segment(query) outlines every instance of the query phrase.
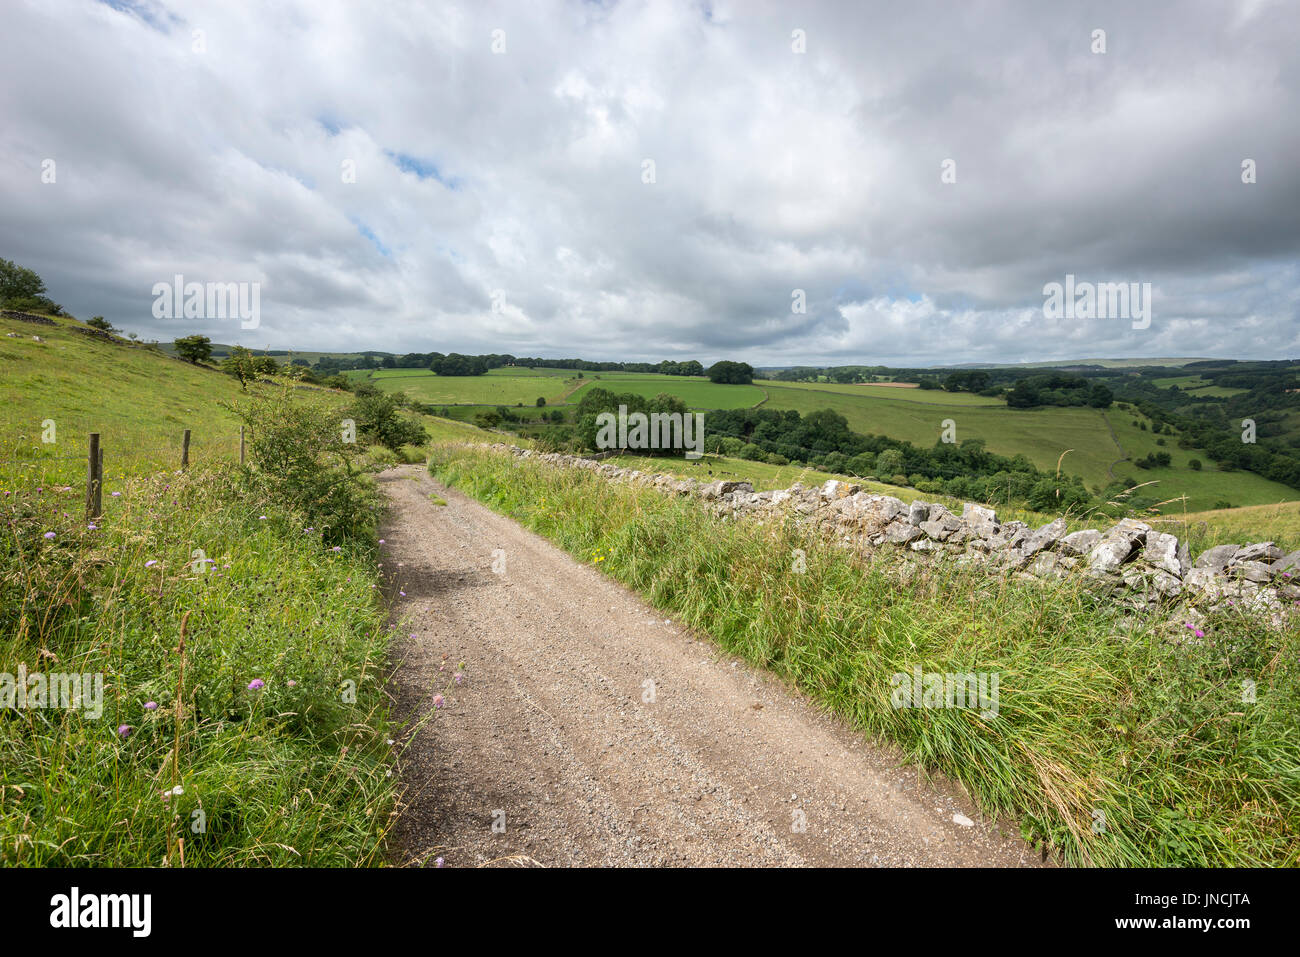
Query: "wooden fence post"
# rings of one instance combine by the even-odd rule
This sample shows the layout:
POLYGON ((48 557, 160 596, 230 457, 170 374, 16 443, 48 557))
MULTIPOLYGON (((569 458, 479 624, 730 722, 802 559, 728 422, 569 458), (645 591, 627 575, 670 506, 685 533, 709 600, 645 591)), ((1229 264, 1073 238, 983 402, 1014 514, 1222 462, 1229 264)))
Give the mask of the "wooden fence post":
POLYGON ((184 430, 182 446, 182 459, 181 466, 183 469, 188 467, 189 463, 189 449, 191 434, 191 429, 184 430))
POLYGON ((240 429, 239 459, 241 467, 246 464, 245 427, 241 425, 240 429))
POLYGON ((100 515, 102 510, 102 470, 103 460, 99 433, 89 433, 88 470, 86 496, 86 504, 87 518, 94 518, 100 515))

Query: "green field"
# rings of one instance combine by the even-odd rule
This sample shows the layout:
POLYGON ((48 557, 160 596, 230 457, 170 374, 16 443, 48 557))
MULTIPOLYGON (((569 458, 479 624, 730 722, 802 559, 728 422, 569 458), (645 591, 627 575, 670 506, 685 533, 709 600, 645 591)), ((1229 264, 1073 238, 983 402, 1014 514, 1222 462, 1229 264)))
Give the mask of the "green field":
MULTIPOLYGON (((179 467, 183 430, 191 429, 190 462, 197 464, 216 459, 233 460, 238 453, 239 419, 223 405, 241 398, 239 383, 230 376, 137 346, 109 343, 72 332, 82 324, 62 318, 54 328, 0 317, 0 402, 5 410, 0 423, 0 460, 21 460, 24 473, 49 481, 84 477, 88 432, 100 432, 106 479, 150 467, 179 467), (41 441, 46 419, 54 421, 53 442, 41 441), (17 332, 20 338, 7 338, 9 332, 17 332)), ((299 393, 311 401, 340 403, 339 394, 324 389, 304 389, 299 393)))
POLYGON ((531 407, 540 396, 550 405, 566 401, 566 395, 582 384, 582 380, 559 375, 505 374, 474 376, 438 376, 424 370, 382 370, 371 374, 370 381, 384 391, 402 391, 414 400, 431 404, 474 404, 515 406, 518 402, 531 407))
POLYGON ((570 398, 576 403, 588 389, 600 388, 616 393, 629 393, 650 398, 664 392, 679 397, 692 409, 737 409, 751 407, 763 401, 766 391, 755 385, 724 385, 714 383, 705 378, 646 374, 602 373, 599 381, 591 381, 570 398))
POLYGON ((987 407, 1002 407, 1006 404, 1001 398, 981 396, 967 392, 952 392, 878 385, 798 382, 783 382, 772 380, 755 380, 755 384, 765 389, 801 389, 818 392, 879 399, 896 402, 907 402, 925 405, 936 405, 956 407, 982 406, 987 407))
POLYGON ((1195 397, 1230 397, 1245 393, 1247 389, 1216 386, 1211 382, 1199 376, 1180 376, 1160 378, 1151 380, 1153 384, 1160 388, 1167 388, 1175 386, 1195 397))

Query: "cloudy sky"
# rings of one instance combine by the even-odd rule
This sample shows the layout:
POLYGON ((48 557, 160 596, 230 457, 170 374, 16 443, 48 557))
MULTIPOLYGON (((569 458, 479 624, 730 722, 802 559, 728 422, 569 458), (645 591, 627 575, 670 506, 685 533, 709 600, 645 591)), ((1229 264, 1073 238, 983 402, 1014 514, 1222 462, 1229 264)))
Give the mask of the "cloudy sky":
POLYGON ((0 256, 38 270, 55 300, 81 319, 97 313, 147 339, 202 332, 215 340, 276 348, 488 352, 605 359, 736 358, 757 364, 1007 362, 1102 356, 1300 356, 1300 4, 1265 0, 1088 3, 908 2, 511 2, 4 0, 6 55, 0 58, 0 256), (1045 318, 1043 286, 1066 278, 1152 284, 1151 320, 1045 318), (228 318, 154 318, 154 283, 259 282, 260 326, 251 330, 228 318), (1257 182, 1241 181, 1249 158, 1257 182))

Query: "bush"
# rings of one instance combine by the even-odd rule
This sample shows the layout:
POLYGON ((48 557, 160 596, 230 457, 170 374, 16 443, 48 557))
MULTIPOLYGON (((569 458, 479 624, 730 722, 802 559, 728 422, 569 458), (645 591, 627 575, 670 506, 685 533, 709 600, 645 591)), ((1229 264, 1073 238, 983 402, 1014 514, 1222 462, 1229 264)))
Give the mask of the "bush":
POLYGON ((249 482, 300 513, 310 526, 319 529, 326 544, 332 545, 350 540, 372 536, 378 511, 374 492, 353 465, 351 457, 358 453, 355 445, 343 442, 337 417, 327 410, 293 403, 287 389, 270 399, 256 398, 249 405, 231 407, 249 430, 248 453, 252 466, 244 471, 249 482))
POLYGON ((354 419, 360 435, 373 440, 396 452, 406 445, 422 445, 428 442, 428 435, 423 426, 416 421, 397 415, 398 401, 393 396, 374 390, 363 392, 358 391, 355 401, 344 411, 344 417, 354 419))

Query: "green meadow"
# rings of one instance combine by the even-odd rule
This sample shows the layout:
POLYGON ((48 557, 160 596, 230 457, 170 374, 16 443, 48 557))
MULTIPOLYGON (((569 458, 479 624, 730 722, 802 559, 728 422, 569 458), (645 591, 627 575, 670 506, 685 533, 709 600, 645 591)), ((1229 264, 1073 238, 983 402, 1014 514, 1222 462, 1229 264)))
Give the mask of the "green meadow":
POLYGON ((578 402, 586 391, 597 387, 616 393, 629 393, 650 398, 663 393, 679 397, 692 409, 735 409, 751 407, 761 403, 765 397, 765 390, 755 385, 725 385, 714 383, 705 378, 646 374, 600 373, 601 378, 589 382, 572 395, 571 401, 578 402))

